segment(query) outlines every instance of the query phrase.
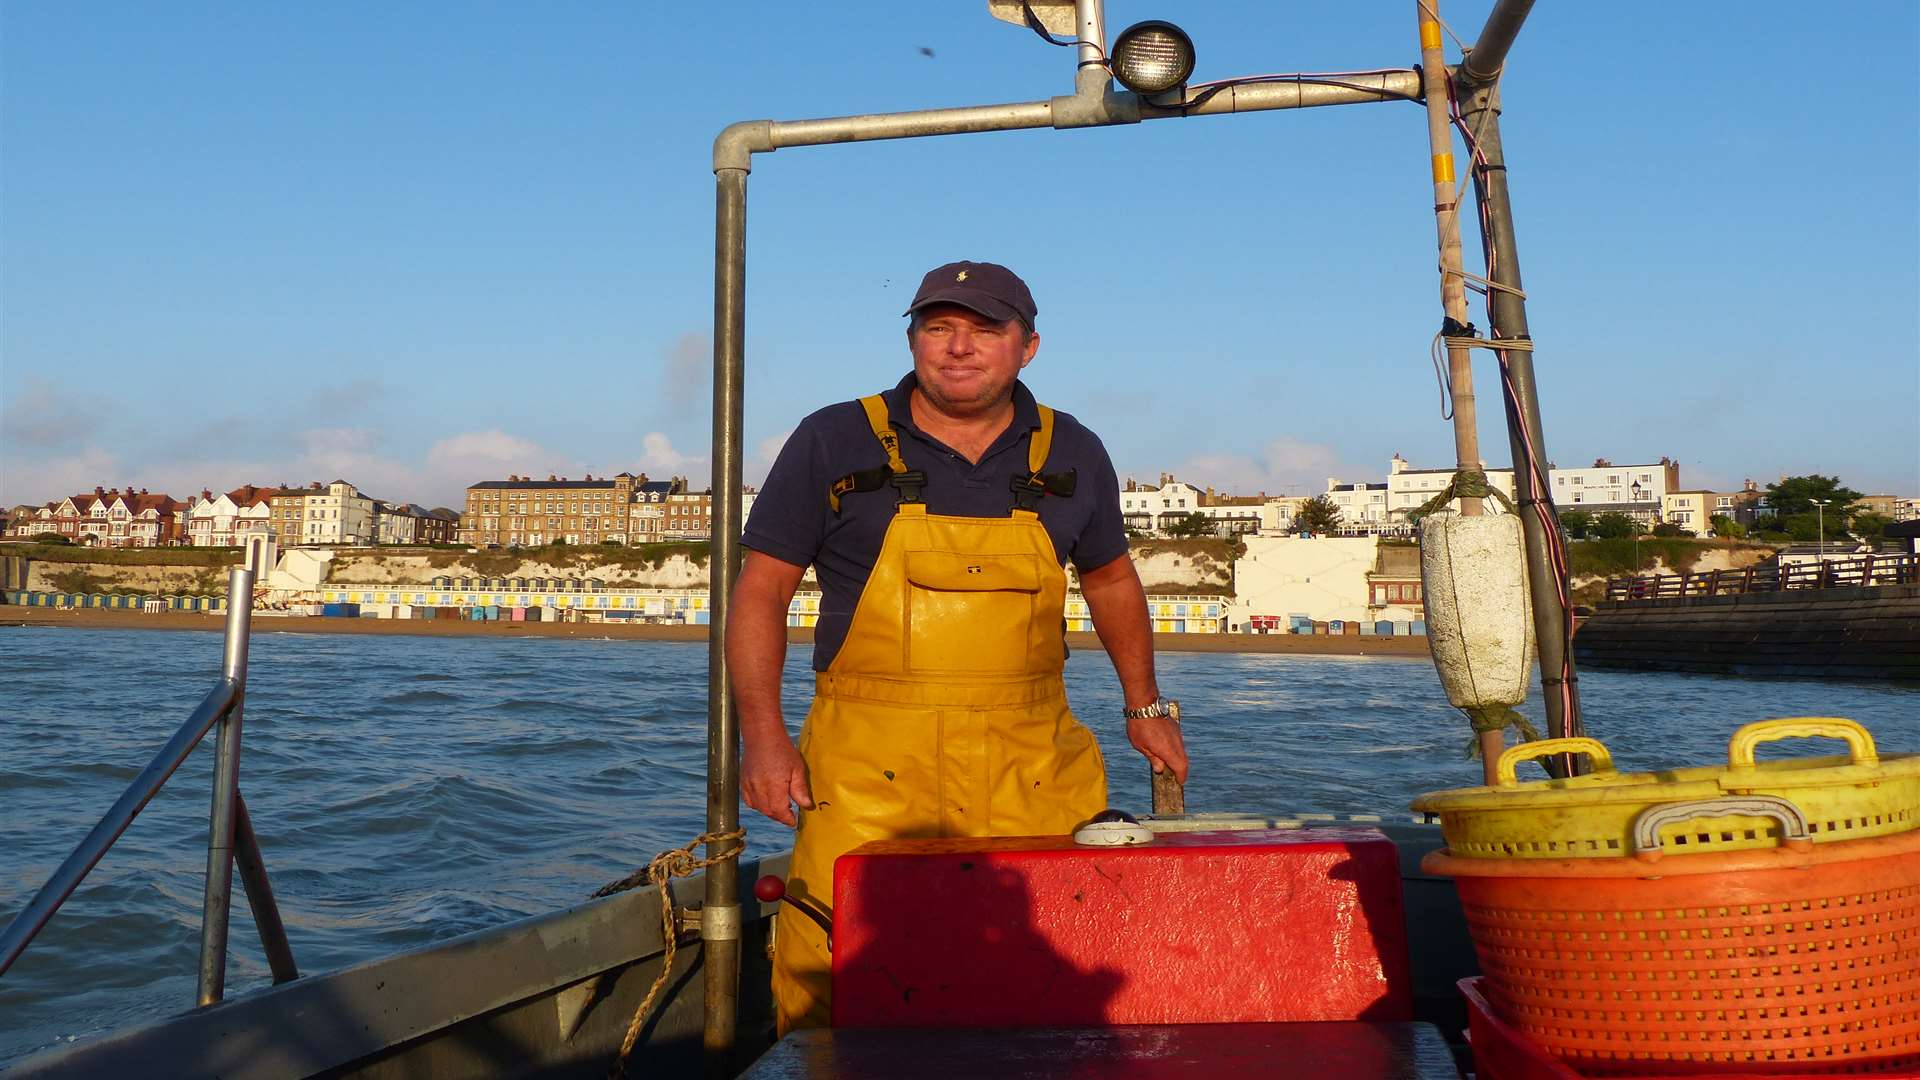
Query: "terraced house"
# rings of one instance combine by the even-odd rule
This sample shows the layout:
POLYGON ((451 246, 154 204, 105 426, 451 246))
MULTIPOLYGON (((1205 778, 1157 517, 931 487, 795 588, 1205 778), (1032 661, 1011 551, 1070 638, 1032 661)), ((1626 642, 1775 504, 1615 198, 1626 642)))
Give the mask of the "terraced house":
POLYGON ((606 540, 627 543, 635 491, 650 480, 624 472, 611 478, 570 479, 551 475, 542 482, 518 475, 468 486, 465 506, 460 517, 459 541, 476 545, 539 545, 551 543, 596 544, 606 540))
POLYGON ((180 512, 184 505, 164 494, 157 494, 128 486, 125 490, 96 487, 92 494, 76 495, 16 514, 7 531, 10 537, 26 538, 59 536, 81 545, 108 547, 155 547, 181 543, 180 512))

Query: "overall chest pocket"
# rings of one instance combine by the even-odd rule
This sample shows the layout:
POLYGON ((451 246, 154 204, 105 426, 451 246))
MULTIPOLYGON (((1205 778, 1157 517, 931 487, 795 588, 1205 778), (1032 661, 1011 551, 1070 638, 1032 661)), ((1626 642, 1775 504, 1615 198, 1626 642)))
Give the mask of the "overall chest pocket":
POLYGON ((912 551, 906 557, 906 670, 917 673, 976 674, 1025 672, 1041 582, 1040 558, 1033 554, 982 555, 937 551, 912 551))

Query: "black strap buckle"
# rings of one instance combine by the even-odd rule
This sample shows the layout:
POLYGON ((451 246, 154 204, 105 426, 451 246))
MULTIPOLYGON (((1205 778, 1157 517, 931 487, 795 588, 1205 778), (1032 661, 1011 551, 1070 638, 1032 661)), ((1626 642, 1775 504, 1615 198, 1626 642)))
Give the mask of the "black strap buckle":
POLYGON ((1016 474, 1010 478, 1010 487, 1013 497, 1014 509, 1037 512, 1040 501, 1046 490, 1043 477, 1037 473, 1016 474))
POLYGON ((893 473, 891 477, 891 483, 899 492, 898 502, 902 504, 921 503, 923 499, 923 493, 927 480, 926 472, 918 470, 908 470, 903 472, 893 473))

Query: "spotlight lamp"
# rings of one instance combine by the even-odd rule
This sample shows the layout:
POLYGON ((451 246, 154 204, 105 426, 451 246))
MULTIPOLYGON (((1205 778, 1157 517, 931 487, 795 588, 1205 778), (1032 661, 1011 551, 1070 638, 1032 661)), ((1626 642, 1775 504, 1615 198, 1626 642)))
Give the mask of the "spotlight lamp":
POLYGON ((1195 65, 1195 49, 1189 36, 1177 26, 1165 21, 1150 20, 1134 24, 1119 34, 1112 47, 1111 58, 1114 76, 1129 89, 1142 95, 1153 96, 1182 86, 1191 75, 1195 65))

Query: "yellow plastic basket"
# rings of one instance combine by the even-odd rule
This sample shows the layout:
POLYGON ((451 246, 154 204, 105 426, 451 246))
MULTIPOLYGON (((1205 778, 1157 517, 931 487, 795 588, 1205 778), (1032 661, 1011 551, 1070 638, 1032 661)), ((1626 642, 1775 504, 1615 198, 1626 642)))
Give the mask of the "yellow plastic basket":
MULTIPOLYGON (((1495 785, 1430 793, 1414 801, 1413 810, 1437 816, 1451 854, 1465 858, 1544 859, 1625 857, 1634 853, 1633 824, 1649 807, 1736 795, 1765 795, 1787 800, 1801 811, 1815 844, 1898 834, 1920 826, 1920 753, 1879 756, 1869 731, 1855 721, 1824 716, 1761 720, 1741 727, 1730 739, 1727 764, 1647 773, 1617 773, 1607 747, 1594 739, 1580 738, 1533 741, 1507 750, 1497 761, 1495 785), (1770 741, 1815 737, 1845 740, 1848 754, 1756 762, 1757 746, 1770 741), (1569 752, 1590 755, 1593 772, 1575 778, 1522 782, 1516 774, 1520 763, 1569 752)), ((1660 831, 1660 843, 1673 854, 1777 847, 1782 825, 1771 816, 1733 816, 1677 820, 1660 831)))

